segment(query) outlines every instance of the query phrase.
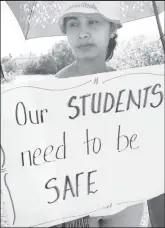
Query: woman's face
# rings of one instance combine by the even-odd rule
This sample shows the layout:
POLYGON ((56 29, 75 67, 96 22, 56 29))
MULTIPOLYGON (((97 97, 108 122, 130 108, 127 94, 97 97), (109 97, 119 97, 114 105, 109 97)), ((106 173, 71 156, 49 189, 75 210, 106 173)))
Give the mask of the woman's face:
POLYGON ((71 46, 77 57, 82 59, 100 57, 104 59, 104 61, 106 57, 107 47, 110 39, 111 31, 111 24, 100 16, 101 15, 96 15, 92 14, 94 15, 82 16, 70 17, 66 18, 65 24, 66 28, 66 34, 68 38, 68 40, 71 46))

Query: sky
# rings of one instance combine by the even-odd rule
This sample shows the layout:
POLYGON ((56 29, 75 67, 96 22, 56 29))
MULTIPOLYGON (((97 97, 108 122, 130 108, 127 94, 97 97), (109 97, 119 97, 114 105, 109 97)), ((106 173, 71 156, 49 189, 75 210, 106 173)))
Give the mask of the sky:
MULTIPOLYGON (((5 1, 1 1, 1 57, 5 56, 11 53, 13 57, 20 56, 20 54, 26 55, 30 52, 34 53, 34 54, 38 55, 46 53, 52 47, 54 43, 60 39, 62 38, 60 37, 56 37, 40 38, 28 40, 25 40, 22 32, 18 24, 16 19, 11 11, 5 1)), ((124 24, 123 28, 119 29, 118 33, 119 37, 118 39, 119 41, 131 39, 131 37, 139 35, 145 35, 147 40, 153 40, 158 39, 159 35, 158 31, 155 17, 151 17, 127 23, 124 24)), ((163 31, 164 29, 164 11, 163 13, 159 15, 163 31)))

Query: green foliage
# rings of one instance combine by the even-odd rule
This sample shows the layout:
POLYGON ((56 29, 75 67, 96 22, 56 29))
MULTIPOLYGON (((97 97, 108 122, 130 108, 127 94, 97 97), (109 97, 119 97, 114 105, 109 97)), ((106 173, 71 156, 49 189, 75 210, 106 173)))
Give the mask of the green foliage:
POLYGON ((7 56, 5 56, 1 58, 1 62, 3 65, 6 61, 7 62, 12 59, 12 55, 10 54, 7 56))
POLYGON ((164 64, 164 59, 165 61, 164 54, 162 44, 160 40, 157 40, 152 42, 146 43, 145 38, 144 36, 140 36, 138 37, 134 37, 131 41, 127 41, 119 43, 117 47, 116 51, 110 63, 111 64, 117 69, 125 69, 139 67, 154 65, 164 64))
POLYGON ((12 59, 9 60, 4 62, 3 64, 3 68, 6 73, 13 72, 15 72, 17 67, 16 66, 16 62, 12 59))
MULTIPOLYGON (((12 55, 10 54, 7 56, 5 56, 1 58, 1 64, 3 72, 3 73, 6 72, 4 73, 14 72, 15 71, 15 67, 12 59, 12 55)), ((2 72, 1 74, 1 82, 5 80, 5 77, 4 79, 2 72)))
POLYGON ((38 61, 37 59, 30 59, 28 60, 26 61, 28 62, 25 62, 22 70, 23 74, 27 75, 30 74, 36 74, 37 73, 37 69, 38 61))
POLYGON ((55 74, 57 70, 56 67, 55 59, 49 54, 48 55, 44 55, 39 58, 37 68, 36 70, 37 74, 55 74))
POLYGON ((23 73, 26 74, 54 74, 54 75, 60 70, 74 61, 74 56, 72 51, 67 42, 62 40, 54 45, 50 51, 46 54, 39 57, 38 60, 29 60, 25 66, 24 67, 23 73))
POLYGON ((52 49, 52 55, 55 59, 56 60, 57 72, 73 62, 75 59, 75 57, 72 50, 67 41, 63 40, 60 42, 55 44, 52 49))

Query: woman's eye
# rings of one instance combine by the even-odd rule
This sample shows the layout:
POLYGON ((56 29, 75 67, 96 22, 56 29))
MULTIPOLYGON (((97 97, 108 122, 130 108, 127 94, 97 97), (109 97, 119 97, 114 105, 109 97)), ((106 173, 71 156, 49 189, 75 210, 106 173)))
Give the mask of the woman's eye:
POLYGON ((74 27, 78 26, 78 23, 74 22, 73 22, 69 24, 70 27, 74 27))
POLYGON ((94 21, 89 21, 89 24, 98 24, 99 22, 100 21, 92 20, 94 21))

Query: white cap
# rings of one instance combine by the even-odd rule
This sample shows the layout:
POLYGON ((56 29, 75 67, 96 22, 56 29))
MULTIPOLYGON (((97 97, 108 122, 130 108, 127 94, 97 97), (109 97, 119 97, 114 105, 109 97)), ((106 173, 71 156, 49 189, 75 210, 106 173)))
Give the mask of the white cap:
POLYGON ((120 9, 120 1, 66 1, 68 2, 64 2, 64 7, 59 20, 59 24, 62 32, 65 34, 64 23, 64 18, 71 16, 75 16, 81 14, 89 14, 94 13, 101 14, 102 17, 110 22, 117 24, 118 28, 121 28, 122 26, 121 22, 120 9))

